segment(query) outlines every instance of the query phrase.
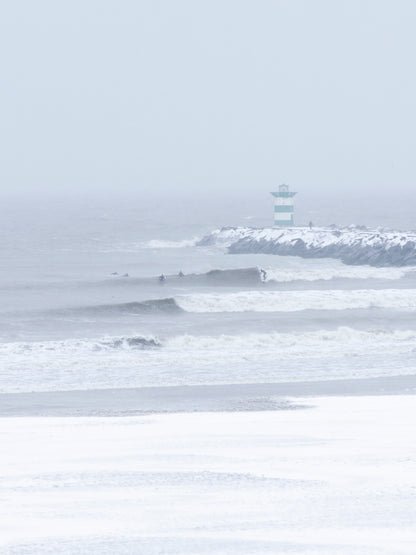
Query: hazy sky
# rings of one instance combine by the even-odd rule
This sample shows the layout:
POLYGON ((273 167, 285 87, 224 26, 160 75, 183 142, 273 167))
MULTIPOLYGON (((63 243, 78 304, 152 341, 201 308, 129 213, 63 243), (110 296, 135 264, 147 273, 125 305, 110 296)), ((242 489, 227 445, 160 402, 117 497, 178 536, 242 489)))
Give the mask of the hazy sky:
POLYGON ((266 192, 282 181, 303 192, 371 188, 416 189, 416 78, 414 68, 416 45, 416 3, 412 0, 164 0, 120 0, 22 1, 3 2, 0 13, 0 185, 1 189, 46 187, 61 191, 77 187, 105 188, 128 187, 138 190, 204 191, 211 187, 218 191, 266 192))

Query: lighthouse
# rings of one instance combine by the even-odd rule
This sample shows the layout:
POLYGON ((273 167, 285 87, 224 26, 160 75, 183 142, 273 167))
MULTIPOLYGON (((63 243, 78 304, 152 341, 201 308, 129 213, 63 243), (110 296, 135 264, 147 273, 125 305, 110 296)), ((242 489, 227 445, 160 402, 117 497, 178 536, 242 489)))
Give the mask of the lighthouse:
POLYGON ((294 203, 293 198, 296 194, 296 192, 289 192, 289 188, 288 185, 282 184, 279 188, 278 192, 270 192, 275 197, 274 204, 274 226, 294 226, 294 203))

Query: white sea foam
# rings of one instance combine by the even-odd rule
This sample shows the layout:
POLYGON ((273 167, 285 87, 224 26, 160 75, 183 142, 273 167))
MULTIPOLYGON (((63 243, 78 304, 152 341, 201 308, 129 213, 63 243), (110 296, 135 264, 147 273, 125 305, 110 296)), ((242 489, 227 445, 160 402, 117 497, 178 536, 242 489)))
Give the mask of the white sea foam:
POLYGON ((160 347, 160 343, 157 337, 134 335, 130 337, 116 336, 105 336, 101 338, 93 339, 84 338, 76 339, 42 341, 38 342, 16 342, 0 343, 0 355, 6 359, 8 356, 15 355, 26 357, 38 356, 43 354, 53 357, 55 354, 67 356, 76 353, 80 354, 97 353, 110 353, 118 350, 133 351, 156 348, 160 347))
POLYGON ((170 249, 181 248, 192 247, 196 245, 200 238, 194 237, 195 238, 176 241, 163 240, 155 239, 151 240, 141 246, 144 248, 155 249, 170 249))
POLYGON ((64 355, 79 354, 98 354, 103 353, 105 357, 110 353, 116 351, 123 351, 139 356, 144 356, 143 351, 168 350, 187 351, 191 349, 216 349, 221 350, 227 347, 234 349, 249 348, 286 348, 312 346, 324 343, 328 346, 332 343, 368 345, 372 343, 382 343, 391 342, 403 344, 407 342, 413 347, 416 342, 416 330, 393 330, 377 329, 369 331, 358 330, 346 326, 342 326, 334 330, 322 330, 306 332, 287 332, 253 333, 237 335, 230 334, 210 335, 198 335, 186 334, 163 338, 152 336, 133 335, 128 337, 120 336, 106 336, 99 338, 86 338, 32 342, 16 342, 0 343, 0 356, 6 358, 13 355, 21 355, 29 358, 43 353, 49 355, 55 353, 64 355))
POLYGON ((415 373, 415 360, 416 330, 396 331, 381 330, 363 331, 342 327, 333 331, 318 331, 302 333, 276 333, 208 336, 180 335, 168 338, 148 338, 149 346, 137 346, 137 334, 127 338, 113 337, 25 343, 0 343, 0 392, 25 391, 41 391, 190 384, 241 383, 311 380, 376 376, 415 373))
POLYGON ((330 349, 333 345, 337 350, 340 345, 361 346, 366 349, 372 345, 377 348, 380 344, 400 347, 407 346, 413 350, 416 343, 416 330, 400 330, 390 331, 381 329, 370 331, 362 331, 347 327, 340 327, 334 331, 327 331, 323 330, 303 333, 281 333, 275 332, 258 334, 206 336, 182 335, 167 339, 165 343, 167 348, 181 350, 219 350, 230 349, 234 350, 261 349, 278 349, 281 354, 283 349, 287 352, 297 349, 302 350, 317 346, 321 349, 330 349))
POLYGON ((310 281, 340 279, 374 279, 397 280, 405 277, 409 270, 401 268, 380 268, 368 266, 349 266, 340 264, 324 267, 317 267, 287 268, 287 264, 285 268, 267 268, 267 276, 266 281, 288 282, 297 280, 310 281))
POLYGON ((416 289, 395 289, 369 290, 318 290, 296 291, 243 291, 235 293, 221 294, 217 293, 180 296, 175 298, 178 305, 186 311, 199 313, 210 312, 244 312, 248 311, 261 312, 290 312, 310 309, 315 310, 337 310, 356 309, 379 308, 416 310, 416 289))

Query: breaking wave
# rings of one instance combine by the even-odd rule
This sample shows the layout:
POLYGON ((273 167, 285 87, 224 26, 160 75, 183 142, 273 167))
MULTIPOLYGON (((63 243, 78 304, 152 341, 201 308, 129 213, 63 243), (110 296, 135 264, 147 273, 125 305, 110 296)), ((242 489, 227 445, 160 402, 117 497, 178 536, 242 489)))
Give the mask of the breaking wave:
POLYGON ((416 349, 416 330, 393 330, 377 329, 369 331, 363 331, 347 327, 340 327, 334 331, 324 330, 299 333, 291 332, 252 333, 239 335, 223 334, 217 336, 213 335, 197 335, 187 334, 163 338, 152 336, 135 335, 129 336, 106 336, 99 338, 87 338, 33 342, 18 342, 0 343, 0 355, 44 353, 50 353, 54 352, 63 354, 111 352, 115 350, 138 351, 161 349, 186 352, 193 350, 253 349, 287 349, 333 343, 368 345, 372 343, 410 343, 416 349))
POLYGON ((131 337, 127 337, 113 338, 104 339, 94 344, 94 350, 111 349, 143 349, 156 348, 161 347, 161 343, 157 339, 153 338, 138 336, 131 337))
POLYGON ((102 351, 127 350, 140 350, 160 348, 162 343, 155 337, 137 336, 131 336, 127 337, 105 337, 98 339, 71 339, 59 341, 28 342, 12 343, 6 343, 0 344, 0 355, 12 354, 27 355, 45 353, 54 353, 67 355, 77 353, 94 353, 102 351))
POLYGON ((393 289, 379 290, 319 290, 297 291, 246 291, 222 294, 218 293, 181 296, 176 298, 176 302, 180 308, 188 312, 202 313, 207 312, 289 312, 305 310, 340 310, 378 308, 416 310, 416 289, 410 289, 397 290, 393 289))
MULTIPOLYGON (((215 269, 202 273, 191 273, 180 276, 176 275, 168 275, 167 279, 170 283, 180 280, 182 284, 192 285, 227 286, 260 286, 263 282, 276 283, 299 281, 311 282, 320 280, 327 281, 341 279, 372 279, 399 280, 409 275, 409 271, 402 268, 379 268, 368 266, 349 266, 337 263, 323 267, 291 268, 286 265, 284 268, 272 268, 268 267, 262 268, 258 266, 232 269, 215 269)), ((136 278, 136 280, 145 283, 153 283, 156 278, 136 278)), ((118 278, 126 276, 116 274, 118 278)))
POLYGON ((231 293, 203 293, 184 295, 161 299, 153 299, 139 302, 121 303, 78 308, 65 311, 66 314, 79 313, 90 316, 125 315, 167 314, 194 313, 267 312, 293 312, 307 310, 339 310, 362 309, 377 309, 416 310, 416 289, 392 289, 340 290, 292 290, 278 291, 250 290, 231 293))
POLYGON ((199 242, 200 238, 195 236, 194 238, 187 240, 187 239, 179 241, 173 241, 153 239, 143 244, 142 248, 157 249, 170 249, 191 247, 195 246, 199 242))
POLYGON ((24 391, 42 391, 191 384, 245 383, 329 379, 389 375, 394 371, 403 374, 415 373, 416 360, 416 330, 400 331, 379 330, 365 331, 342 327, 335 330, 298 333, 276 333, 208 336, 182 335, 164 338, 134 334, 123 337, 105 337, 97 339, 71 339, 59 341, 0 343, 0 392, 24 391))
POLYGON ((318 347, 331 348, 332 344, 337 350, 340 345, 361 346, 367 349, 371 345, 378 346, 393 343, 399 346, 406 345, 414 351, 416 336, 416 330, 392 330, 378 329, 370 331, 363 331, 347 327, 340 327, 333 331, 328 330, 300 333, 284 333, 276 332, 256 334, 232 335, 223 334, 218 336, 208 336, 182 335, 167 339, 164 343, 164 347, 183 351, 192 350, 238 350, 257 349, 262 350, 267 349, 283 351, 291 351, 300 349, 299 353, 303 353, 303 348, 318 347))
POLYGON ((314 281, 323 280, 327 281, 335 279, 375 279, 396 280, 404 278, 409 272, 401 268, 380 268, 368 266, 354 266, 340 265, 340 266, 324 268, 311 268, 313 267, 298 269, 267 269, 267 276, 266 281, 286 282, 295 281, 314 281))

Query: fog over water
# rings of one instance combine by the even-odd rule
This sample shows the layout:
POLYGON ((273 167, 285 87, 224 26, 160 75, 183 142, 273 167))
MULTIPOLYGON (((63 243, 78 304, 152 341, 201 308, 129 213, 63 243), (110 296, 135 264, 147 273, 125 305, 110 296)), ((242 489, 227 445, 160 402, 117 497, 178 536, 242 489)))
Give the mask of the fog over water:
POLYGON ((308 206, 315 194, 347 197, 350 193, 358 201, 365 190, 375 195, 393 190, 395 197, 414 191, 416 176, 414 164, 416 81, 412 68, 415 36, 416 5, 410 0, 353 0, 346 2, 289 0, 255 2, 234 0, 201 2, 187 0, 147 2, 99 0, 75 1, 67 5, 46 0, 35 3, 24 0, 3 5, 0 23, 0 47, 3 68, 0 77, 0 188, 26 191, 43 189, 56 192, 90 189, 116 191, 122 189, 173 194, 205 194, 209 191, 255 197, 285 181, 308 197, 308 206))
POLYGON ((10 553, 275 553, 279 552, 350 553, 408 553, 413 530, 414 454, 414 405, 403 397, 415 393, 416 363, 416 165, 416 79, 414 70, 416 4, 409 0, 275 0, 148 1, 76 0, 68 2, 18 0, 0 8, 0 422, 8 456, 0 459, 3 493, 0 508, 8 517, 0 533, 0 551, 10 553), (286 182, 295 195, 295 227, 288 230, 252 229, 273 227, 273 191, 286 182), (245 227, 214 232, 224 226, 245 227))

